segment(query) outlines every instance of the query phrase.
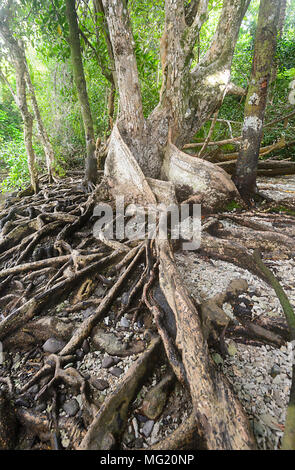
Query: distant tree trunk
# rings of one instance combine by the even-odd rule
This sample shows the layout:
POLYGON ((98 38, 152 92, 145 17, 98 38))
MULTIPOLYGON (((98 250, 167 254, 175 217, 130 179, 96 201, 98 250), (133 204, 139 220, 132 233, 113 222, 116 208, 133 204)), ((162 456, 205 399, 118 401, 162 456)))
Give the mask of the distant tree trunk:
POLYGON ((34 87, 32 83, 28 67, 24 46, 21 40, 16 40, 13 36, 9 28, 8 24, 3 21, 1 27, 1 33, 9 49, 12 56, 14 57, 15 67, 22 71, 23 77, 27 86, 30 96, 34 113, 37 123, 38 130, 40 138, 44 150, 46 161, 46 165, 50 181, 54 176, 54 152, 42 120, 38 104, 35 93, 34 87))
POLYGON ((24 63, 25 63, 25 78, 30 96, 33 109, 37 125, 38 132, 45 155, 47 170, 49 177, 50 182, 55 179, 55 160, 54 151, 51 144, 46 130, 44 126, 40 111, 36 97, 34 88, 29 71, 27 63, 24 49, 22 44, 19 44, 22 50, 24 63))
POLYGON ((11 54, 11 56, 15 70, 16 80, 16 95, 10 86, 10 90, 21 114, 24 126, 24 141, 27 154, 27 158, 31 184, 35 193, 39 192, 38 174, 36 166, 35 152, 34 152, 32 140, 33 134, 33 118, 29 110, 27 102, 26 78, 26 66, 18 44, 11 34, 8 28, 3 22, 0 29, 0 33, 11 54))
POLYGON ((255 193, 257 189, 256 186, 257 166, 262 136, 263 123, 267 97, 268 86, 272 69, 273 58, 275 53, 281 0, 261 0, 257 28, 250 81, 245 103, 244 120, 242 135, 242 141, 237 162, 235 174, 233 179, 241 195, 245 200, 249 200, 255 193))
POLYGON ((71 53, 74 79, 78 94, 84 127, 86 142, 86 151, 87 155, 85 173, 85 183, 91 188, 96 184, 97 178, 97 162, 95 152, 95 142, 93 122, 91 112, 88 96, 86 83, 83 66, 77 17, 75 6, 75 0, 66 0, 66 14, 69 26, 69 42, 71 53))

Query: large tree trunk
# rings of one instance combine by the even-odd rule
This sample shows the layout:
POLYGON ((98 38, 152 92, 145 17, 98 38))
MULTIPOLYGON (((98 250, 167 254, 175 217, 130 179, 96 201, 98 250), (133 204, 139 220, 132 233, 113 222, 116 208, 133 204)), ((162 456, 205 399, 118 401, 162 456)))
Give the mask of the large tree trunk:
POLYGON ((86 143, 86 150, 87 156, 85 174, 85 183, 91 186, 95 185, 97 180, 97 162, 95 152, 95 140, 93 123, 88 96, 86 83, 83 66, 77 17, 75 6, 75 0, 66 0, 66 14, 69 26, 69 41, 71 52, 74 79, 78 94, 84 127, 86 143))
MULTIPOLYGON (((192 72, 190 62, 198 32, 206 18, 207 0, 192 3, 191 8, 185 9, 183 0, 166 0, 166 13, 165 28, 161 48, 163 71, 163 84, 159 104, 146 121, 143 116, 141 93, 126 0, 103 0, 103 4, 113 49, 119 92, 119 116, 111 135, 105 167, 105 174, 114 196, 123 193, 126 202, 136 202, 144 205, 164 202, 169 204, 186 200, 202 203, 202 208, 213 210, 239 194, 226 172, 212 164, 185 154, 178 149, 200 128, 221 103, 230 85, 230 66, 240 24, 248 4, 248 0, 225 0, 217 29, 211 48, 192 72)), ((179 363, 175 357, 169 357, 169 346, 166 352, 179 380, 187 383, 193 400, 195 423, 205 446, 209 449, 250 449, 256 446, 243 411, 223 376, 218 373, 208 355, 208 350, 196 309, 192 305, 178 274, 167 241, 156 240, 160 262, 160 286, 173 313, 176 327, 174 342, 179 363)), ((150 308, 157 316, 156 308, 150 308)))
POLYGON ((257 190, 256 185, 257 167, 263 128, 263 123, 267 97, 268 85, 272 68, 272 64, 276 46, 277 31, 280 11, 280 1, 276 0, 261 0, 259 13, 251 75, 245 106, 242 140, 234 178, 236 185, 244 199, 248 200, 257 190))

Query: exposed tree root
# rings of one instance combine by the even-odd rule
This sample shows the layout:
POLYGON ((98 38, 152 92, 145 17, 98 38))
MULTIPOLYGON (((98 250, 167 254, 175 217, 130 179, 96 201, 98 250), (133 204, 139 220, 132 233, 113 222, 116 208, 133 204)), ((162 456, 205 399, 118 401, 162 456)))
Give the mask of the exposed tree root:
POLYGON ((118 440, 124 429, 124 424, 127 418, 128 408, 131 402, 134 398, 144 380, 150 372, 155 364, 155 360, 159 352, 160 342, 159 337, 151 338, 151 342, 147 349, 129 370, 118 386, 117 390, 109 396, 102 406, 81 443, 80 450, 108 450, 116 447, 118 440))
MULTIPOLYGON (((260 319, 251 323, 239 309, 238 295, 248 289, 246 284, 230 284, 224 292, 205 302, 194 305, 188 295, 175 266, 172 249, 167 240, 150 240, 133 245, 125 240, 110 242, 102 235, 99 240, 93 236, 91 219, 96 202, 109 199, 109 187, 104 180, 88 198, 73 178, 70 188, 60 182, 47 189, 42 186, 38 195, 17 199, 1 212, 2 226, 0 286, 1 306, 0 338, 6 352, 22 352, 24 366, 32 364, 29 376, 17 390, 8 363, 0 371, 0 394, 3 387, 9 388, 9 398, 6 392, 3 400, 9 400, 14 432, 10 436, 3 423, 0 398, 0 448, 18 448, 23 445, 33 448, 63 449, 60 439, 62 431, 67 429, 69 449, 103 449, 122 448, 121 439, 136 395, 161 360, 171 367, 178 382, 191 395, 193 412, 177 429, 150 449, 255 449, 255 442, 248 425, 247 417, 227 381, 211 361, 207 343, 223 354, 227 353, 224 338, 228 335, 246 336, 258 344, 268 343, 279 347, 288 339, 286 322, 278 322, 273 319, 264 324, 260 319), (103 320, 112 313, 118 329, 121 318, 127 314, 130 322, 140 320, 150 332, 151 342, 145 351, 145 342, 139 339, 118 353, 117 359, 133 354, 140 355, 103 402, 102 397, 97 396, 92 384, 93 378, 85 378, 78 369, 79 362, 92 343, 93 329, 108 330, 103 320), (62 388, 81 396, 80 418, 59 417, 59 399, 62 388), (37 386, 36 401, 50 403, 50 418, 34 408, 13 407, 14 399, 24 400, 32 387, 37 386), (54 337, 66 343, 58 353, 46 356, 40 347, 47 339, 54 337), (234 308, 234 320, 226 316, 223 307, 224 302, 230 302, 234 308), (53 316, 58 305, 62 305, 62 318, 53 316), (83 316, 79 321, 71 320, 75 314, 83 316), (31 358, 41 353, 41 359, 36 362, 31 358), (27 441, 21 438, 26 435, 30 436, 27 441), (67 206, 64 193, 70 202, 67 206), (63 306, 64 299, 71 301, 63 306)), ((272 213, 268 212, 219 213, 204 220, 202 228, 202 243, 199 256, 227 261, 248 270, 274 287, 274 281, 256 256, 252 255, 252 248, 262 248, 264 252, 275 250, 276 255, 289 256, 293 249, 293 216, 272 213), (222 223, 226 219, 236 224, 225 229, 222 223)), ((158 201, 172 188, 165 184, 156 188, 158 201)), ((156 182, 147 180, 154 190, 156 182)), ((288 310, 285 296, 282 303, 288 310)), ((131 167, 134 163, 129 154, 131 167)))

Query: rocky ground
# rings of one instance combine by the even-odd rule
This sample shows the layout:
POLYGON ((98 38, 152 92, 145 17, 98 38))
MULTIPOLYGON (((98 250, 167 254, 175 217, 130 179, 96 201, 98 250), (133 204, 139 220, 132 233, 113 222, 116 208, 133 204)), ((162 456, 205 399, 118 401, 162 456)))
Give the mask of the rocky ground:
MULTIPOLYGON (((291 383, 292 353, 292 343, 287 343, 280 348, 225 338, 229 354, 225 357, 212 350, 212 358, 227 377, 243 405, 249 418, 260 449, 279 449, 284 428, 285 416, 291 383)), ((139 316, 133 323, 133 312, 127 313, 118 320, 117 313, 125 303, 132 286, 127 284, 102 322, 93 330, 90 338, 76 351, 77 361, 66 365, 64 369, 74 367, 90 383, 93 402, 98 408, 116 388, 123 376, 138 358, 148 343, 149 319, 139 316)), ((189 395, 175 380, 168 366, 160 358, 152 376, 148 379, 132 403, 128 421, 121 445, 122 449, 143 449, 155 444, 171 433, 189 417, 192 408, 189 395)), ((247 271, 227 262, 205 259, 192 252, 178 251, 175 256, 178 267, 191 296, 198 301, 205 301, 224 291, 233 279, 246 279, 249 289, 239 297, 241 304, 245 306, 251 319, 259 317, 283 317, 281 306, 273 290, 263 281, 247 271)), ((24 410, 34 409, 46 418, 52 414, 52 400, 36 399, 43 382, 34 385, 24 394, 18 393, 26 383, 41 367, 46 357, 62 350, 67 341, 49 333, 36 347, 23 352, 6 352, 0 370, 0 378, 10 379, 18 396, 15 403, 18 408, 24 410)), ((61 448, 75 449, 76 444, 72 434, 82 417, 83 400, 80 391, 73 391, 61 383, 59 387, 57 410, 60 426, 61 448), (65 420, 71 420, 69 426, 62 425, 65 420)), ((72 296, 60 303, 47 313, 56 319, 63 329, 77 327, 95 310, 95 306, 74 310, 72 296)), ((270 256, 265 262, 276 275, 286 292, 293 307, 295 308, 295 261, 291 256, 287 259, 278 259, 270 256)), ((262 190, 278 200, 295 193, 295 177, 281 177, 277 179, 260 179, 259 184, 262 190)), ((116 279, 106 273, 87 300, 102 298, 116 279)), ((44 448, 33 435, 30 441, 26 435, 21 444, 24 448, 44 448)), ((224 309, 228 316, 234 318, 231 304, 225 304, 224 309)), ((233 222, 220 218, 224 226, 232 226, 233 222)), ((5 387, 5 382, 0 381, 0 389, 5 387)), ((42 318, 37 316, 36 321, 42 318)))

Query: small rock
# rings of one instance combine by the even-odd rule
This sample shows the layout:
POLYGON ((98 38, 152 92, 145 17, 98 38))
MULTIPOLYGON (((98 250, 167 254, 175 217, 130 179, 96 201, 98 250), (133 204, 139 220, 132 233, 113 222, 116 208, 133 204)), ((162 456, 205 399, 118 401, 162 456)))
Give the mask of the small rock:
POLYGON ((270 373, 271 377, 275 378, 275 377, 281 373, 281 370, 279 366, 275 364, 274 364, 271 369, 270 373))
POLYGON ((282 380, 282 378, 280 374, 278 374, 278 376, 277 374, 273 380, 273 383, 276 384, 280 384, 282 380))
POLYGON ((96 377, 92 377, 90 381, 91 385, 93 385, 97 390, 102 391, 108 388, 109 388, 109 384, 106 380, 100 379, 96 377))
POLYGON ((84 352, 82 349, 77 349, 76 352, 77 359, 80 360, 83 358, 85 353, 84 352))
POLYGON ((124 372, 123 369, 122 369, 118 367, 112 367, 114 368, 110 369, 110 373, 115 376, 118 377, 120 377, 123 373, 124 372))
POLYGON ((228 352, 230 356, 232 356, 236 355, 237 351, 237 349, 235 343, 232 341, 231 340, 227 346, 228 352))
POLYGON ((212 358, 216 364, 216 365, 223 364, 224 361, 223 360, 221 356, 219 356, 221 355, 217 353, 213 353, 212 356, 212 358))
POLYGON ((137 414, 136 417, 139 422, 143 423, 147 422, 149 418, 143 415, 139 414, 137 414))
POLYGON ((86 355, 87 354, 90 352, 90 349, 88 341, 85 339, 82 344, 82 349, 86 355))
POLYGON ((148 420, 144 425, 141 430, 141 432, 145 437, 149 437, 152 431, 154 426, 154 421, 152 420, 148 420))
POLYGON ((159 383, 150 389, 145 398, 143 402, 142 408, 141 412, 151 420, 155 421, 156 419, 162 412, 168 397, 171 388, 174 382, 174 375, 168 373, 159 383))
POLYGON ((125 328, 129 328, 130 324, 130 321, 124 317, 122 317, 120 322, 120 326, 124 327, 125 328))
POLYGON ((54 338, 49 338, 43 345, 42 347, 45 353, 46 352, 53 354, 60 352, 64 347, 66 343, 64 341, 54 338))
POLYGON ((78 401, 74 398, 70 400, 69 400, 63 404, 63 409, 69 417, 70 416, 75 416, 79 410, 80 409, 78 401))
POLYGON ((121 297, 121 302, 123 305, 127 305, 129 297, 129 293, 128 292, 124 292, 121 297))
POLYGON ((143 438, 137 438, 134 442, 134 447, 135 449, 139 449, 143 447, 143 438))
POLYGON ((127 350, 127 344, 119 340, 115 334, 111 333, 107 333, 101 329, 95 328, 92 334, 92 344, 94 349, 103 350, 111 356, 115 356, 120 355, 127 350))
POLYGON ((99 286, 95 289, 95 292, 94 292, 97 297, 103 297, 105 293, 105 289, 106 291, 105 287, 104 287, 101 285, 99 286))
POLYGON ((108 356, 107 356, 103 358, 102 363, 102 368, 109 368, 114 365, 114 359, 112 357, 108 356))
POLYGON ((153 445, 157 443, 159 439, 160 422, 156 422, 153 428, 151 435, 151 442, 150 440, 151 445, 153 445))

